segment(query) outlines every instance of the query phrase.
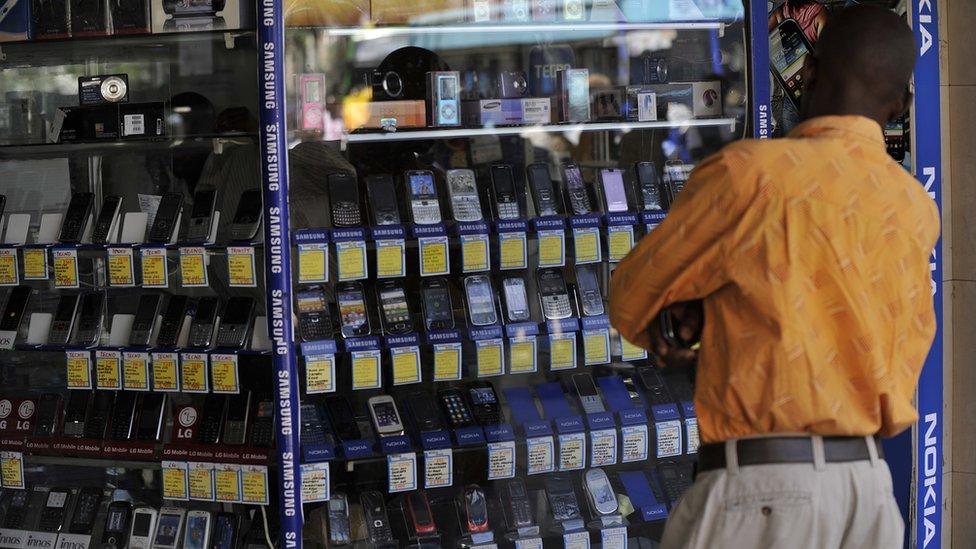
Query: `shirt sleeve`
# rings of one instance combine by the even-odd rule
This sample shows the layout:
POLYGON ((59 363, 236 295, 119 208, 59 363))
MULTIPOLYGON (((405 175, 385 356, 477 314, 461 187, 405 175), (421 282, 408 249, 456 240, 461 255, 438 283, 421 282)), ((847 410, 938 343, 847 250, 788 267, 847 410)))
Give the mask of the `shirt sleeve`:
POLYGON ((647 327, 660 310, 674 303, 703 298, 716 291, 729 281, 729 252, 754 194, 747 158, 735 150, 727 149, 699 164, 663 223, 642 239, 613 272, 610 294, 610 316, 612 325, 630 342, 649 349, 650 343, 647 327))

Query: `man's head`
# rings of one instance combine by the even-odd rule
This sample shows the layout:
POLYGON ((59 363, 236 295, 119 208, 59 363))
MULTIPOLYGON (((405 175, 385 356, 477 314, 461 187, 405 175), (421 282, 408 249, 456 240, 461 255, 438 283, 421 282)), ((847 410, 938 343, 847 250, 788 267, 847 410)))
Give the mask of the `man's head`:
POLYGON ((803 71, 804 89, 802 101, 802 117, 809 118, 817 116, 855 114, 869 117, 882 124, 902 115, 910 105, 911 97, 908 87, 915 63, 915 44, 912 32, 902 19, 892 11, 877 7, 862 5, 841 10, 830 18, 820 36, 815 55, 807 57, 803 71))

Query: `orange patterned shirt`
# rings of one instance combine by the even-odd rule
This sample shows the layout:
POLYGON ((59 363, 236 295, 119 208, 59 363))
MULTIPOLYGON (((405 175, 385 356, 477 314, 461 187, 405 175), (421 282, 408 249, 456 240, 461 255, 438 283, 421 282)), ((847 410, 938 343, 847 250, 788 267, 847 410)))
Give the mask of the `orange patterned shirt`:
POLYGON ((638 243, 613 274, 610 297, 611 322, 627 340, 648 347, 648 326, 660 310, 671 303, 703 298, 705 322, 699 359, 695 400, 702 443, 780 432, 807 432, 825 435, 896 435, 918 419, 912 396, 936 329, 929 262, 939 233, 939 211, 920 183, 887 155, 878 123, 858 116, 813 118, 797 127, 786 139, 735 142, 699 165, 664 222, 638 243))

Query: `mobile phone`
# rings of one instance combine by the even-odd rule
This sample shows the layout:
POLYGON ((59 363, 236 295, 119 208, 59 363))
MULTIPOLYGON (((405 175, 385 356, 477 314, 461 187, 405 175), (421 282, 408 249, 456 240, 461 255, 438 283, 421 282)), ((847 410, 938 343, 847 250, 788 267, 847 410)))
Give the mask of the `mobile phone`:
POLYGON ((463 494, 463 498, 467 530, 472 533, 479 533, 489 530, 488 517, 487 499, 483 490, 477 485, 472 484, 465 487, 463 494))
POLYGON ((156 509, 147 507, 140 507, 133 511, 129 536, 129 549, 150 549, 152 542, 152 536, 156 527, 157 513, 156 509))
POLYGON ((576 266, 576 276, 579 292, 582 312, 584 316, 597 316, 605 313, 603 298, 595 265, 585 264, 576 266))
POLYGON ((447 281, 442 278, 425 278, 422 283, 422 301, 425 323, 427 330, 441 330, 452 329, 454 325, 453 306, 447 281))
POLYGON ((139 296, 139 304, 136 308, 136 313, 135 317, 132 321, 132 330, 129 334, 129 345, 134 346, 147 346, 152 338, 153 329, 156 325, 156 318, 159 314, 160 305, 163 301, 163 297, 159 294, 146 293, 139 296))
POLYGON ((659 210, 663 209, 660 193, 660 180, 654 162, 635 162, 634 169, 634 173, 638 187, 641 204, 643 210, 659 210))
POLYGON ((58 241, 64 243, 78 243, 83 238, 92 214, 92 209, 94 205, 94 193, 90 192, 76 192, 72 194, 67 211, 64 216, 59 236, 58 241))
POLYGON ((606 473, 600 468, 588 469, 584 476, 586 491, 591 506, 598 515, 609 515, 615 513, 618 508, 618 504, 616 496, 606 473))
POLYGON ((657 470, 658 478, 668 500, 672 505, 679 500, 681 495, 691 487, 693 480, 693 472, 691 464, 686 465, 675 462, 666 461, 658 464, 657 470))
POLYGON ((186 237, 186 241, 190 243, 203 243, 207 241, 212 229, 212 223, 216 204, 217 190, 215 186, 205 185, 197 188, 193 196, 193 205, 187 229, 186 237))
POLYGON ((446 174, 453 216, 456 221, 463 222, 472 222, 479 221, 483 218, 474 172, 469 169, 450 169, 446 174))
POLYGON ((887 151, 890 156, 898 162, 902 162, 905 158, 906 154, 906 143, 907 139, 906 124, 906 119, 903 115, 895 120, 887 122, 884 127, 883 132, 887 151))
POLYGON ((217 330, 216 346, 223 348, 235 348, 239 349, 245 346, 251 331, 254 319, 255 301, 253 297, 247 296, 232 296, 227 301, 220 325, 217 330))
POLYGON ((143 394, 136 436, 139 441, 161 441, 163 427, 165 424, 164 420, 167 401, 167 397, 165 393, 157 393, 153 392, 143 394))
POLYGON ((558 195, 555 191, 549 170, 548 165, 544 163, 534 163, 527 166, 527 172, 531 190, 532 190, 536 211, 539 216, 546 216, 561 215, 563 212, 563 207, 558 195))
POLYGON ((93 229, 91 239, 94 244, 104 244, 108 243, 111 230, 117 219, 120 212, 123 197, 115 195, 107 195, 104 199, 93 229))
POLYGON ((489 278, 484 275, 471 275, 464 279, 464 284, 468 307, 469 319, 473 326, 484 326, 497 324, 498 320, 494 300, 494 292, 489 278))
POLYGON ((181 329, 184 323, 189 302, 188 296, 182 295, 170 295, 165 311, 163 315, 156 341, 156 345, 160 347, 174 347, 177 345, 181 329))
POLYGON ((377 295, 380 306, 381 316, 384 332, 388 334, 402 334, 410 332, 413 328, 413 322, 406 296, 406 292, 401 282, 397 280, 385 280, 377 282, 377 295))
POLYGON ((460 75, 458 71, 434 71, 427 73, 428 79, 428 97, 430 105, 430 125, 435 127, 460 126, 460 75))
POLYGON ((436 405, 436 401, 430 398, 428 393, 421 391, 413 391, 407 397, 409 416, 413 421, 419 432, 425 432, 443 429, 443 424, 442 419, 436 405))
POLYGON ((770 34, 770 59, 772 72, 784 90, 784 94, 798 112, 801 108, 801 99, 803 88, 802 69, 804 65, 806 56, 813 54, 814 48, 807 40, 801 27, 795 19, 784 19, 770 34))
POLYGON ((607 411, 591 374, 587 373, 577 373, 572 376, 573 383, 584 412, 588 414, 604 412, 607 411))
POLYGON ((662 204, 665 210, 669 210, 671 206, 676 199, 678 194, 683 190, 686 183, 694 166, 692 165, 687 165, 680 161, 668 161, 665 165, 665 177, 661 186, 662 190, 661 192, 662 204))
POLYGON ((81 294, 80 312, 77 322, 74 338, 74 344, 81 346, 88 347, 98 343, 102 331, 104 297, 102 293, 97 291, 88 291, 81 294))
POLYGON ((114 501, 109 505, 104 524, 102 538, 102 549, 125 549, 127 545, 130 528, 130 521, 132 513, 132 507, 130 503, 125 501, 114 501))
POLYGON ((28 308, 33 291, 30 286, 20 285, 12 288, 8 294, 7 302, 5 306, 2 319, 0 319, 0 331, 18 332, 22 321, 28 308))
POLYGON ((523 278, 519 277, 507 277, 502 280, 505 308, 507 321, 511 323, 518 322, 525 322, 530 320, 530 313, 525 282, 523 278))
POLYGON ((436 224, 442 221, 439 202, 435 185, 433 173, 425 170, 409 171, 405 173, 409 195, 413 222, 417 224, 436 224))
POLYGON ((244 390, 237 394, 229 395, 227 411, 223 431, 223 444, 232 445, 243 445, 246 439, 247 426, 251 407, 251 391, 244 390))
POLYGON ((220 307, 220 300, 216 297, 203 297, 198 300, 191 322, 188 341, 190 347, 199 348, 207 348, 211 346, 218 311, 220 307))
POLYGON ((179 193, 168 193, 163 195, 158 205, 154 219, 148 237, 148 242, 153 243, 167 243, 171 240, 174 230, 177 226, 183 206, 183 195, 179 193))
POLYGON ((273 442, 274 432, 274 406, 272 400, 262 400, 257 403, 255 411, 255 417, 252 423, 251 430, 249 437, 249 445, 255 447, 271 447, 273 442))
POLYGON ((552 475, 545 478, 545 489, 550 508, 553 514, 555 520, 560 522, 568 520, 580 518, 580 513, 579 506, 571 479, 568 477, 556 475, 552 475))
POLYGON ((340 439, 344 441, 362 439, 362 434, 350 403, 344 396, 338 395, 332 395, 326 398, 325 404, 337 434, 340 439))
POLYGON ((673 404, 675 400, 670 393, 666 385, 660 376, 653 367, 643 367, 637 369, 637 375, 652 406, 660 405, 673 404))
POLYGON ((365 491, 360 494, 360 500, 366 519, 366 523, 369 540, 373 543, 393 543, 394 539, 389 519, 387 515, 385 502, 382 493, 375 491, 365 491))
POLYGON ((624 186, 623 173, 620 169, 602 169, 600 172, 600 180, 603 193, 604 207, 605 213, 625 212, 629 210, 626 191, 624 186))
POLYGON ((329 339, 332 335, 332 326, 324 289, 318 285, 297 292, 296 301, 298 316, 299 337, 305 342, 318 341, 329 339))
POLYGON ((197 432, 197 441, 202 444, 214 445, 220 442, 226 407, 226 399, 225 395, 217 394, 208 394, 205 398, 203 408, 201 414, 201 422, 197 432))
POLYGON ((95 390, 93 398, 91 408, 85 423, 84 437, 90 439, 102 439, 104 438, 111 419, 114 402, 114 393, 109 391, 99 390, 95 390))
POLYGON ((641 409, 646 408, 645 402, 641 392, 638 390, 632 373, 630 374, 625 374, 621 375, 622 381, 630 399, 632 407, 641 409))
POLYGON ((414 490, 406 493, 407 506, 411 520, 414 532, 418 535, 430 534, 436 532, 437 530, 427 497, 423 490, 414 490))
POLYGON ((585 215, 593 212, 593 210, 589 195, 582 177, 582 174, 578 165, 571 163, 563 164, 563 173, 566 190, 572 211, 574 215, 585 215))
POLYGON ((516 529, 530 526, 534 523, 531 505, 526 487, 524 481, 518 478, 513 478, 505 485, 504 494, 508 501, 509 521, 511 526, 516 529))
POLYGON ((121 391, 116 394, 115 402, 112 409, 111 420, 111 440, 124 441, 131 439, 134 434, 136 424, 135 421, 136 412, 141 401, 141 394, 134 393, 129 391, 121 391))
POLYGON ((544 268, 537 271, 537 279, 540 302, 544 316, 548 321, 572 317, 573 313, 566 284, 560 269, 556 268, 544 268))
POLYGON ((315 403, 305 403, 300 406, 301 425, 300 426, 300 443, 302 447, 307 447, 315 445, 326 444, 330 442, 329 436, 330 432, 320 406, 315 403))
POLYGON ((44 532, 60 532, 65 517, 68 498, 70 493, 67 489, 59 488, 52 488, 47 494, 45 506, 41 512, 36 528, 37 531, 44 532))
POLYGON ((70 339, 80 301, 80 294, 72 293, 74 294, 62 294, 59 299, 57 308, 53 318, 48 336, 48 343, 52 345, 66 345, 70 339))
POLYGON ((155 534, 152 545, 152 549, 176 549, 181 541, 186 510, 175 507, 164 507, 159 510, 159 514, 155 534))
POLYGON ((324 107, 325 75, 321 73, 300 74, 301 112, 300 128, 304 131, 322 131, 324 127, 324 107))
POLYGON ((102 489, 97 487, 84 487, 79 492, 76 499, 71 520, 69 525, 68 532, 74 534, 91 534, 96 517, 100 508, 101 502, 103 496, 102 489))
POLYGON ((375 430, 380 437, 400 435, 404 434, 404 425, 394 400, 390 395, 380 395, 369 398, 368 402, 368 406, 375 430))
POLYGON ((516 219, 523 216, 522 202, 519 198, 519 194, 515 182, 512 167, 504 164, 491 165, 490 171, 492 196, 495 210, 495 218, 501 220, 516 219))
POLYGON ((6 199, 6 195, 0 194, 0 217, 1 219, 5 210, 6 199))
POLYGON ((66 437, 83 437, 86 430, 86 418, 90 401, 92 397, 92 391, 86 390, 75 390, 69 391, 69 395, 65 410, 64 419, 62 427, 62 435, 66 437))
POLYGON ((57 431, 61 417, 62 407, 62 398, 59 394, 53 393, 44 393, 39 397, 35 422, 34 433, 35 436, 53 436, 57 431))
POLYGON ((219 512, 214 517, 214 525, 212 535, 210 541, 209 549, 233 549, 237 547, 237 543, 240 521, 238 515, 228 512, 219 512))
POLYGON ((481 380, 472 383, 468 389, 468 394, 471 404, 471 410, 475 419, 483 426, 496 425, 503 421, 501 406, 499 400, 492 384, 488 381, 481 380))
POLYGON ((183 549, 208 549, 209 545, 210 534, 212 517, 210 512, 201 510, 191 510, 187 512, 186 519, 185 535, 183 539, 183 549))
POLYGON ((386 174, 367 175, 366 181, 367 191, 370 201, 374 223, 378 225, 393 225, 401 223, 394 179, 392 175, 386 174))
POLYGON ((356 227, 362 224, 358 186, 358 182, 354 176, 343 172, 330 173, 327 178, 333 227, 356 227))
POLYGON ((31 496, 31 491, 25 490, 9 490, 9 499, 7 502, 7 510, 3 520, 3 528, 19 529, 23 528, 24 522, 26 520, 31 496))
POLYGON ((328 505, 328 519, 329 541, 334 545, 344 545, 349 543, 351 534, 349 510, 349 506, 347 496, 341 492, 332 492, 328 505))
POLYGON ((474 422, 473 415, 465 400, 464 396, 461 390, 454 388, 449 388, 438 391, 438 396, 443 410, 447 416, 454 429, 471 426, 474 422))
POLYGON ((358 282, 344 282, 336 285, 336 292, 341 320, 341 333, 343 337, 359 337, 369 335, 371 331, 362 284, 358 282))
POLYGON ((243 192, 237 206, 230 229, 230 239, 234 241, 249 241, 254 238, 261 223, 263 206, 261 189, 250 189, 243 192))

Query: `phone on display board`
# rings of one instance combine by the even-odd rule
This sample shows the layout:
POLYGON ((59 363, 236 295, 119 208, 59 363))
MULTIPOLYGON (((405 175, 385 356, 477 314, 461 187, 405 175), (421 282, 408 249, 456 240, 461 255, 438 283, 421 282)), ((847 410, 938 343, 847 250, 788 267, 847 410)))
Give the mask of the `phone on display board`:
POLYGON ((86 419, 89 406, 92 396, 92 392, 87 390, 74 390, 69 392, 68 400, 65 409, 64 418, 62 426, 62 435, 66 437, 83 437, 86 429, 86 419))
POLYGON ((367 175, 366 182, 368 195, 372 211, 373 220, 376 225, 393 225, 401 223, 394 179, 390 174, 367 175))
POLYGON ((186 237, 186 241, 190 243, 203 243, 207 241, 212 230, 212 223, 216 206, 217 192, 216 187, 207 185, 199 187, 194 193, 193 198, 193 205, 187 229, 186 237))
POLYGON ((467 300, 469 319, 473 326, 485 326, 497 324, 498 319, 494 301, 494 292, 489 278, 484 275, 471 275, 464 279, 464 286, 467 300))
POLYGON ((262 218, 263 212, 262 193, 261 189, 249 189, 242 194, 237 206, 230 228, 230 239, 233 241, 250 241, 255 237, 262 218))
POLYGON ((103 495, 102 489, 97 487, 84 487, 79 492, 76 499, 71 520, 69 525, 68 532, 72 534, 91 534, 96 517, 100 508, 103 495))
POLYGON ((249 437, 249 444, 254 447, 268 447, 272 446, 274 434, 274 403, 270 400, 262 400, 257 403, 255 411, 255 417, 252 423, 251 430, 249 437))
POLYGON ((602 516, 613 514, 618 510, 618 503, 612 486, 606 473, 600 468, 588 469, 584 476, 586 491, 591 506, 596 513, 602 516))
POLYGON ((377 296, 380 306, 382 324, 385 334, 402 334, 410 332, 413 328, 413 321, 406 295, 406 291, 401 281, 396 280, 385 280, 377 282, 377 296))
POLYGON ((111 417, 111 439, 117 441, 125 441, 131 439, 134 434, 135 426, 135 418, 141 399, 141 394, 136 393, 129 391, 121 391, 116 394, 111 417))
POLYGON ((438 391, 438 395, 442 408, 454 429, 470 426, 474 424, 474 417, 466 401, 463 393, 460 389, 454 388, 449 388, 438 391))
POLYGON ((52 345, 66 345, 70 339, 71 334, 73 329, 80 301, 80 294, 74 293, 61 295, 51 324, 48 336, 48 343, 52 345))
POLYGON ((618 169, 604 169, 599 171, 600 177, 600 181, 603 193, 604 207, 605 213, 612 213, 625 212, 629 210, 628 200, 623 177, 623 172, 618 169))
POLYGON ((532 508, 527 489, 523 480, 518 478, 514 478, 505 485, 504 494, 508 504, 506 509, 509 526, 517 528, 524 528, 534 524, 532 508))
POLYGON ((367 491, 360 494, 360 500, 365 516, 368 535, 369 540, 373 543, 393 543, 394 539, 390 521, 387 514, 385 501, 382 493, 377 491, 367 491))
POLYGON ((517 276, 504 278, 502 281, 504 302, 505 306, 505 314, 509 323, 522 322, 527 322, 531 318, 530 313, 525 280, 517 276))
POLYGON ((433 172, 424 170, 406 171, 405 176, 411 209, 413 223, 423 225, 440 223, 442 220, 433 172))
POLYGON ((487 531, 489 528, 488 517, 487 498, 483 489, 476 485, 471 484, 465 487, 463 494, 463 499, 466 521, 467 531, 471 533, 478 533, 487 531))
POLYGON ((604 412, 607 411, 591 374, 587 373, 579 373, 572 376, 573 383, 584 412, 588 414, 604 412))
POLYGON ((362 435, 356 417, 349 401, 343 395, 331 395, 326 398, 325 404, 328 414, 332 421, 335 427, 337 436, 344 441, 361 439, 362 435))
POLYGON ((377 434, 382 437, 401 435, 404 433, 404 425, 393 397, 386 395, 380 395, 369 398, 368 403, 368 408, 377 434))
POLYGON ((88 192, 77 192, 72 194, 67 211, 64 216, 59 236, 58 241, 62 243, 79 243, 88 227, 94 205, 94 193, 88 192))
POLYGON ((175 507, 163 507, 159 511, 156 529, 152 545, 152 549, 177 549, 183 536, 184 521, 186 514, 186 510, 175 507))
POLYGON ((223 443, 230 445, 240 445, 244 444, 246 438, 247 428, 251 405, 251 391, 243 390, 239 394, 228 395, 228 403, 226 417, 223 429, 223 443))
POLYGON ((15 332, 19 331, 20 326, 28 308, 33 291, 30 286, 23 285, 19 285, 10 290, 4 310, 2 319, 0 319, 0 331, 6 331, 15 332))
POLYGON ((336 293, 341 321, 341 335, 346 338, 366 336, 372 333, 365 301, 365 296, 362 284, 358 282, 344 282, 336 285, 336 293))
POLYGON ((583 179, 579 166, 573 163, 567 163, 563 165, 563 173, 564 183, 572 212, 575 215, 585 215, 593 213, 593 209, 589 194, 583 179))
POLYGON ((102 439, 104 438, 111 419, 115 396, 113 392, 102 390, 96 390, 93 397, 91 407, 85 426, 84 437, 91 439, 102 439))
POLYGON ((527 172, 531 190, 532 190, 537 215, 541 217, 559 215, 563 213, 562 205, 558 193, 556 193, 547 164, 543 163, 534 163, 527 166, 527 172))
POLYGON ((447 281, 442 278, 425 278, 422 282, 422 301, 425 323, 427 330, 441 330, 452 329, 454 325, 453 306, 447 281))
POLYGON ((111 236, 110 232, 120 213, 122 201, 122 197, 115 195, 107 195, 104 199, 93 229, 91 239, 94 244, 106 244, 111 236))
POLYGON ((666 161, 665 168, 665 177, 661 186, 662 190, 660 194, 662 201, 662 205, 665 210, 669 210, 680 192, 683 191, 685 185, 689 178, 694 166, 686 164, 680 161, 666 161))
POLYGON ((306 403, 301 405, 300 410, 301 421, 300 436, 300 440, 301 446, 306 447, 317 445, 326 444, 330 441, 328 436, 330 431, 320 405, 316 403, 306 403))
POLYGON ((240 525, 240 519, 237 514, 228 512, 220 512, 215 515, 213 520, 214 524, 210 542, 209 549, 233 549, 237 546, 237 542, 240 525))
POLYGON ((7 510, 2 523, 4 528, 19 529, 23 528, 24 522, 27 517, 31 494, 31 491, 25 490, 8 490, 7 510))
POLYGON ((125 501, 113 501, 109 506, 105 517, 102 538, 102 549, 125 549, 127 545, 132 513, 132 507, 130 503, 125 501))
POLYGON ((183 207, 183 195, 179 193, 168 193, 163 195, 158 205, 154 219, 148 235, 148 242, 165 244, 170 241, 177 226, 183 207))
POLYGON ((800 111, 803 86, 802 71, 806 57, 814 53, 814 49, 807 39, 799 23, 793 19, 784 19, 770 34, 770 59, 772 72, 784 90, 784 94, 798 112, 800 111))
POLYGON ((141 409, 139 415, 138 428, 136 436, 138 440, 145 441, 162 441, 162 430, 165 424, 164 420, 167 401, 167 394, 153 392, 143 394, 141 409))
POLYGON ((585 264, 576 266, 576 275, 582 312, 584 316, 597 316, 605 313, 605 309, 600 285, 595 265, 589 264, 585 264))
POLYGON ((249 296, 234 296, 229 298, 226 304, 220 325, 217 330, 216 347, 241 349, 245 346, 252 329, 254 320, 255 302, 254 298, 249 296))
POLYGON ((545 478, 545 490, 551 511, 555 520, 561 522, 568 520, 580 518, 580 511, 572 481, 569 477, 555 475, 551 475, 545 478))
POLYGON ((496 425, 503 421, 503 417, 500 403, 492 383, 484 380, 480 380, 470 384, 468 388, 468 394, 471 405, 471 411, 477 422, 483 426, 496 425))
POLYGON ((573 317, 573 312, 567 287, 561 270, 557 268, 544 268, 537 271, 537 280, 540 302, 543 313, 547 320, 555 320, 573 317))
POLYGON ((308 288, 300 290, 296 293, 296 301, 298 316, 298 330, 299 336, 303 342, 320 341, 332 337, 332 325, 324 289, 319 286, 313 286, 308 288))
POLYGON ((170 296, 165 310, 163 314, 162 319, 156 341, 156 345, 160 347, 174 347, 177 345, 181 329, 184 323, 189 303, 189 297, 175 294, 170 296))
POLYGON ((223 394, 211 394, 206 395, 201 415, 201 422, 197 432, 197 441, 202 444, 206 444, 210 445, 220 443, 226 408, 226 398, 223 394))
POLYGON ((53 436, 57 431, 61 419, 62 405, 62 398, 59 394, 53 393, 44 393, 39 397, 35 422, 34 433, 35 436, 53 436))
POLYGON ((469 169, 453 169, 447 171, 447 181, 453 216, 456 221, 463 222, 474 222, 482 220, 482 210, 474 172, 469 169))
POLYGON ((65 517, 68 500, 70 494, 69 490, 62 488, 53 488, 47 493, 45 505, 40 515, 36 528, 37 531, 44 532, 55 533, 60 531, 65 517))
POLYGON ((183 549, 208 549, 210 537, 212 517, 210 512, 202 510, 191 510, 187 512, 186 521, 185 534, 183 540, 183 549))
POLYGON ((634 166, 634 176, 635 174, 642 209, 646 211, 651 210, 659 210, 663 209, 660 195, 660 181, 655 164, 652 162, 637 162, 634 166))
POLYGON ((413 421, 417 428, 418 432, 425 432, 443 429, 443 423, 435 401, 428 393, 421 391, 413 391, 407 397, 407 403, 409 412, 409 416, 413 421))
POLYGON ((490 171, 492 195, 493 199, 496 219, 501 220, 517 219, 523 216, 522 202, 515 181, 512 166, 504 164, 491 165, 490 171))
POLYGON ((161 308, 162 298, 161 294, 149 293, 144 293, 140 295, 135 315, 132 325, 128 342, 130 346, 149 346, 152 333, 161 308))
POLYGON ((101 333, 104 314, 104 297, 102 293, 97 291, 83 292, 81 297, 80 312, 77 322, 74 339, 74 344, 80 346, 89 347, 98 343, 101 333))
POLYGON ((328 503, 328 519, 329 541, 334 545, 344 545, 350 543, 351 532, 348 500, 346 494, 339 492, 333 492, 328 503))
POLYGON ((414 490, 406 493, 407 505, 413 529, 416 534, 421 535, 436 533, 437 529, 426 494, 423 490, 414 490))
POLYGON ((134 510, 132 516, 128 548, 131 549, 150 549, 152 544, 152 536, 155 530, 158 513, 155 509, 147 507, 141 507, 134 510))
POLYGON ((344 172, 337 172, 328 175, 327 179, 333 226, 340 228, 357 227, 362 225, 358 184, 354 176, 344 172))
POLYGON ((195 312, 192 317, 188 340, 190 347, 199 348, 207 348, 211 346, 213 337, 214 328, 217 320, 217 316, 220 306, 220 300, 216 297, 203 297, 198 300, 195 312))

